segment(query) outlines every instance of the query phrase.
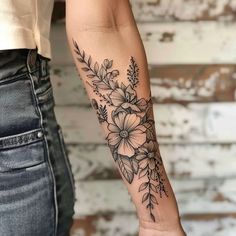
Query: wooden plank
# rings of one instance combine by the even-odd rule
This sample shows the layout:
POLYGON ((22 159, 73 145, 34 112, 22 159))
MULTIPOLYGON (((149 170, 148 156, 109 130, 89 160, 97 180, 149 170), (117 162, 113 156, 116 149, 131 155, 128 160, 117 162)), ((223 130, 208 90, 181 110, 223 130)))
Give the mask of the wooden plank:
MULTIPOLYGON (((201 214, 225 214, 236 213, 236 191, 235 186, 236 182, 236 178, 228 179, 216 179, 179 180, 173 179, 171 180, 172 186, 175 192, 181 215, 192 214, 196 215, 201 214)), ((127 190, 122 180, 108 180, 86 181, 76 181, 76 193, 75 214, 75 218, 82 216, 110 213, 125 213, 134 212, 135 208, 131 200, 127 190)))
POLYGON ((225 24, 221 22, 205 22, 193 23, 187 22, 185 23, 180 23, 140 24, 139 28, 146 51, 149 64, 155 65, 156 64, 203 64, 226 63, 234 63, 236 58, 236 46, 234 43, 234 39, 236 35, 235 24, 225 24))
MULTIPOLYGON (((201 102, 212 102, 235 101, 236 87, 236 65, 174 65, 172 66, 156 66, 150 67, 150 77, 153 103, 178 103, 201 102)), ((76 69, 74 64, 70 66, 53 66, 51 69, 51 79, 54 91, 55 100, 57 105, 89 105, 89 100, 76 69), (65 94, 65 96, 61 96, 61 94, 65 94)))
MULTIPOLYGON (((236 44, 233 42, 236 36, 235 25, 234 23, 213 22, 200 22, 196 23, 188 22, 180 22, 178 23, 163 23, 155 24, 157 23, 138 24, 139 29, 146 51, 149 65, 189 64, 233 64, 236 60, 236 44)), ((65 26, 64 23, 52 24, 51 44, 52 42, 52 63, 58 65, 70 65, 73 63, 71 54, 68 49, 68 42, 66 36, 65 26)))
MULTIPOLYGON (((154 112, 159 143, 165 144, 176 143, 181 143, 185 144, 190 143, 204 143, 208 142, 215 143, 235 143, 236 139, 236 125, 234 121, 236 118, 236 103, 219 103, 199 104, 193 103, 185 106, 178 104, 154 104, 154 112)), ((67 143, 80 143, 105 144, 104 136, 98 122, 95 112, 89 107, 67 106, 56 106, 55 110, 58 121, 63 128, 63 132, 67 143)))
MULTIPOLYGON (((236 144, 218 145, 205 144, 201 145, 196 145, 160 145, 160 149, 168 176, 174 178, 188 179, 207 178, 220 178, 236 176, 236 144)), ((103 145, 84 144, 86 145, 68 145, 69 155, 72 165, 73 172, 77 180, 97 180, 114 179, 121 178, 114 163, 108 147, 103 145)))
POLYGON ((56 104, 59 105, 89 105, 90 103, 86 92, 77 72, 75 65, 70 65, 72 66, 55 67, 55 66, 51 67, 50 73, 50 77, 53 88, 53 92, 56 104), (61 95, 64 94, 64 96, 61 95))
MULTIPOLYGON (((228 0, 215 1, 207 0, 188 1, 180 0, 131 0, 132 8, 135 18, 137 22, 158 22, 181 21, 189 21, 212 20, 218 20, 231 21, 235 20, 236 2, 235 0, 228 1, 228 0)), ((53 17, 52 18, 53 22, 56 21, 61 20, 65 18, 65 0, 57 0, 54 5, 53 17)))
POLYGON ((214 20, 225 20, 227 21, 236 19, 235 18, 236 4, 235 0, 230 1, 224 0, 219 1, 203 0, 198 0, 196 1, 192 0, 188 1, 182 0, 131 0, 135 17, 138 22, 158 22, 181 21, 191 21, 214 20))
MULTIPOLYGON (((75 219, 73 226, 71 230, 71 236, 134 236, 138 236, 138 220, 135 214, 107 214, 105 215, 91 216, 75 219)), ((208 219, 194 220, 183 218, 182 222, 184 229, 187 235, 196 236, 207 236, 205 235, 213 236, 234 236, 236 231, 236 218, 231 216, 222 218, 208 219)))
POLYGON ((236 67, 233 65, 174 65, 172 66, 156 66, 150 68, 151 86, 152 95, 154 103, 175 103, 202 102, 233 101, 235 100, 236 82, 236 67))

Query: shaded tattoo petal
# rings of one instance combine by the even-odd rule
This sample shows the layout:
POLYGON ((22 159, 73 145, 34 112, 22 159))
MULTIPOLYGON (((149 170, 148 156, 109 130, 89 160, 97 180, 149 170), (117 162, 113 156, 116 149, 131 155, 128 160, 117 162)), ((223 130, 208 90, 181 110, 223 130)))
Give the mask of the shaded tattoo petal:
POLYGON ((141 120, 140 117, 135 114, 128 114, 127 113, 126 118, 124 121, 124 129, 128 131, 132 131, 133 130, 139 125, 141 120))
POLYGON ((146 135, 142 130, 136 129, 132 131, 131 131, 129 135, 129 141, 134 148, 138 148, 145 143, 146 139, 146 135))
POLYGON ((128 142, 124 139, 122 139, 119 144, 118 148, 118 152, 121 156, 122 155, 130 157, 134 155, 135 153, 134 147, 128 142))
POLYGON ((125 92, 120 88, 116 88, 115 90, 111 92, 110 97, 110 98, 113 102, 114 106, 118 107, 121 106, 125 101, 126 103, 126 99, 125 92))
POLYGON ((146 159, 143 159, 143 160, 139 162, 139 166, 141 169, 145 169, 148 165, 148 163, 146 159))
POLYGON ((119 133, 120 130, 119 127, 113 124, 109 124, 108 127, 109 131, 117 133, 119 133))
POLYGON ((136 112, 140 112, 141 111, 138 106, 130 103, 124 102, 126 103, 124 103, 120 106, 124 109, 129 109, 129 108, 134 111, 136 112))
POLYGON ((130 84, 129 87, 128 85, 125 91, 125 94, 127 101, 131 101, 135 99, 137 97, 136 92, 132 87, 130 84))
POLYGON ((124 120, 126 116, 127 115, 123 112, 119 112, 121 113, 118 113, 118 115, 114 117, 114 121, 117 126, 119 129, 119 130, 123 130, 124 124, 124 120))
POLYGON ((110 145, 114 145, 114 146, 118 144, 119 142, 120 144, 121 138, 119 135, 119 133, 109 133, 108 138, 107 137, 109 144, 110 145))

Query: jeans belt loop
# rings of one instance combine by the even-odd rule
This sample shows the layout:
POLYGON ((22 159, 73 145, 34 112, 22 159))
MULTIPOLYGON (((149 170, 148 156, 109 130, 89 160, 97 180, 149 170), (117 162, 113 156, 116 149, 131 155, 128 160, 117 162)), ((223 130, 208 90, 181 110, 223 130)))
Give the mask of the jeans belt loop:
POLYGON ((32 77, 35 83, 38 84, 38 76, 34 75, 36 74, 34 73, 37 67, 36 63, 37 57, 37 48, 33 48, 35 49, 29 49, 27 57, 27 66, 28 70, 32 77))
POLYGON ((41 57, 40 58, 40 77, 45 77, 47 74, 48 73, 47 68, 47 62, 48 64, 47 60, 41 57))

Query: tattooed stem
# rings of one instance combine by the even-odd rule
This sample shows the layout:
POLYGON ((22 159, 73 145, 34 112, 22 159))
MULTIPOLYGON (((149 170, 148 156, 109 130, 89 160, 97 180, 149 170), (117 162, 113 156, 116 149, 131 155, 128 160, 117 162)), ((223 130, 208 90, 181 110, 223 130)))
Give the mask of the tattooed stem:
POLYGON ((148 194, 149 198, 148 201, 149 201, 147 206, 149 206, 149 213, 151 217, 151 218, 155 223, 155 218, 152 212, 153 205, 151 199, 151 182, 150 171, 149 169, 147 174, 148 180, 148 194))

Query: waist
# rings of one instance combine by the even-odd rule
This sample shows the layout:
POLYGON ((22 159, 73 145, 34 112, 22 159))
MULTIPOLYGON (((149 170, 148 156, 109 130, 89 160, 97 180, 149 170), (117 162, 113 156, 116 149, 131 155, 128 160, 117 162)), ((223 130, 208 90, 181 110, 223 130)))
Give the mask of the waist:
POLYGON ((49 63, 50 59, 39 54, 38 55, 38 50, 37 48, 33 49, 23 48, 15 49, 0 50, 0 83, 10 79, 19 79, 23 76, 24 76, 28 73, 35 73, 37 77, 47 76, 49 73, 49 66, 48 61, 49 63))

